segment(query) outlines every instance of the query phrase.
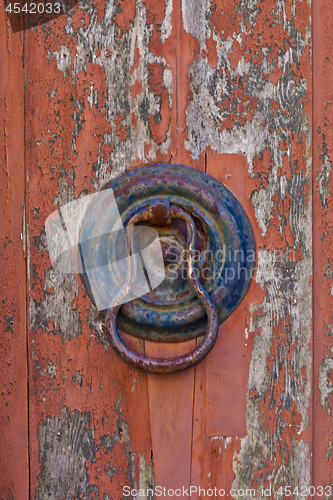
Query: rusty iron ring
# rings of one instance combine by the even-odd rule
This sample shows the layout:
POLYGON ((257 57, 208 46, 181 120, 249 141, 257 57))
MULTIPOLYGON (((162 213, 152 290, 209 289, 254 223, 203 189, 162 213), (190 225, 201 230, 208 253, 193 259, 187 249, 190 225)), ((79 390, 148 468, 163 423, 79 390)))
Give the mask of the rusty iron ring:
POLYGON ((250 222, 243 208, 235 196, 222 184, 211 176, 188 166, 162 163, 132 169, 106 185, 99 196, 90 203, 81 225, 79 237, 78 258, 81 269, 80 274, 86 293, 101 315, 101 322, 105 321, 111 301, 126 280, 128 247, 125 227, 133 216, 149 205, 152 212, 149 221, 138 223, 135 227, 134 246, 139 258, 137 272, 141 276, 135 283, 134 292, 127 297, 117 315, 117 325, 120 331, 144 340, 171 343, 194 339, 205 335, 207 325, 206 312, 187 278, 187 227, 183 220, 177 219, 169 220, 170 204, 179 206, 192 216, 196 229, 196 273, 218 311, 220 324, 224 322, 239 305, 251 283, 255 267, 255 241, 250 222), (164 281, 155 287, 160 270, 162 275, 162 267, 158 264, 159 254, 151 242, 158 236, 166 261, 164 281), (148 248, 154 260, 150 263, 155 266, 142 267, 148 255, 148 248), (167 248, 171 249, 170 253, 166 253, 167 248), (148 228, 152 229, 148 237, 148 228), (155 280, 151 282, 151 273, 155 280), (169 210, 164 206, 169 203, 169 210))
MULTIPOLYGON (((171 218, 179 218, 186 222, 187 230, 187 245, 190 257, 188 261, 188 278, 193 288, 195 294, 203 305, 206 311, 207 317, 207 329, 202 343, 192 351, 184 355, 170 358, 160 358, 148 357, 138 353, 128 348, 121 338, 116 325, 117 315, 121 305, 113 305, 120 302, 122 298, 126 296, 134 280, 136 271, 136 265, 135 258, 131 258, 134 254, 132 231, 127 232, 127 237, 129 253, 129 274, 126 282, 112 302, 106 317, 106 329, 110 336, 111 344, 116 353, 126 362, 134 367, 151 373, 160 374, 166 374, 180 372, 197 364, 208 354, 214 345, 218 335, 219 327, 219 319, 216 307, 209 295, 197 279, 196 273, 195 260, 193 256, 196 249, 196 228, 193 220, 189 213, 188 213, 180 207, 175 205, 171 205, 170 210, 171 218)), ((133 216, 132 216, 126 227, 134 226, 137 222, 150 220, 151 216, 150 208, 146 207, 133 216)))

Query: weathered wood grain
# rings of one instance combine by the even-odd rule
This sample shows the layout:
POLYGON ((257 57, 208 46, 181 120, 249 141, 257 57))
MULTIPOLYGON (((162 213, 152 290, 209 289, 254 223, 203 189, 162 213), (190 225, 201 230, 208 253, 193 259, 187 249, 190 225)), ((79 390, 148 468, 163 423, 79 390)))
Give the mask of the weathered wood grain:
POLYGON ((0 145, 0 184, 1 188, 0 211, 0 284, 1 294, 0 372, 1 382, 0 415, 0 499, 16 498, 28 498, 29 492, 28 443, 28 393, 26 306, 26 269, 24 255, 25 236, 23 226, 25 178, 24 173, 24 113, 23 54, 23 40, 22 33, 12 33, 6 20, 6 14, 3 3, 0 7, 0 145))
MULTIPOLYGON (((26 161, 28 173, 27 212, 30 234, 30 328, 29 337, 30 381, 31 485, 33 497, 61 499, 80 498, 119 498, 123 496, 122 486, 139 487, 149 486, 153 481, 146 375, 131 369, 118 358, 100 333, 100 318, 84 293, 80 279, 75 275, 62 275, 52 267, 46 248, 44 225, 46 219, 57 207, 95 190, 136 162, 142 163, 146 157, 155 160, 162 155, 170 155, 172 82, 166 58, 151 50, 153 12, 140 2, 89 4, 75 8, 70 15, 58 19, 49 25, 31 30, 26 35, 25 54, 26 138, 26 161)), ((164 15, 158 9, 162 24, 164 15)))
MULTIPOLYGON (((154 464, 155 481, 157 486, 161 486, 173 490, 178 489, 189 488, 191 471, 192 437, 194 368, 181 373, 163 376, 159 375, 148 374, 149 409, 151 426, 154 464)), ((195 341, 188 342, 171 346, 146 345, 146 353, 150 356, 177 356, 194 349, 195 341)))
MULTIPOLYGON (((204 26, 195 28, 189 23, 188 28, 198 39, 202 52, 188 69, 190 77, 188 105, 186 115, 188 139, 185 145, 195 159, 204 151, 214 150, 219 154, 244 154, 247 160, 246 170, 235 167, 235 177, 240 179, 251 202, 258 253, 256 284, 260 289, 244 312, 251 342, 253 346, 248 377, 246 435, 241 441, 241 450, 234 454, 234 488, 288 485, 310 485, 312 435, 310 422, 311 412, 311 316, 312 293, 311 154, 311 118, 310 7, 309 2, 240 2, 223 1, 205 4, 204 26)), ((193 10, 194 2, 186 2, 193 10)), ((200 10, 203 3, 195 2, 200 10)))
MULTIPOLYGON (((206 385, 206 430, 207 436, 213 437, 217 436, 244 437, 246 432, 246 404, 247 382, 249 366, 249 355, 251 351, 247 347, 249 336, 249 327, 247 315, 251 301, 257 297, 259 291, 252 279, 251 287, 241 305, 220 328, 220 332, 216 347, 210 354, 207 360, 206 385)), ((255 228, 256 222, 249 194, 251 183, 241 172, 245 174, 247 163, 245 155, 237 154, 230 154, 220 155, 211 153, 206 155, 206 172, 226 185, 235 195, 250 216, 251 223, 255 228)), ((240 278, 245 269, 239 269, 240 278)))
MULTIPOLYGON (((83 2, 64 17, 25 32, 24 59, 25 109, 26 218, 29 297, 29 369, 31 469, 31 497, 39 499, 122 499, 122 486, 178 485, 181 480, 205 488, 257 488, 282 485, 301 486, 329 481, 331 462, 331 408, 330 295, 330 222, 329 206, 331 161, 329 124, 330 76, 320 45, 331 24, 322 17, 332 10, 325 0, 314 0, 317 31, 322 23, 326 31, 318 37, 317 53, 320 63, 315 82, 319 90, 315 119, 315 189, 315 292, 320 298, 314 313, 320 329, 315 355, 315 391, 315 414, 324 425, 313 426, 320 439, 312 431, 312 207, 311 142, 312 98, 310 1, 302 0, 167 0, 159 4, 151 0, 109 1, 83 2), (160 160, 183 163, 207 171, 225 183, 240 199, 254 227, 257 247, 256 275, 246 298, 221 331, 220 348, 234 361, 223 368, 216 353, 168 387, 163 401, 164 383, 133 370, 118 359, 101 333, 99 316, 88 300, 77 275, 62 275, 50 266, 44 228, 46 218, 59 206, 100 189, 107 181, 140 164, 160 160), (185 421, 175 424, 179 441, 167 452, 162 447, 172 434, 164 428, 180 409, 185 421), (172 475, 183 446, 183 462, 172 485, 172 475), (314 477, 311 473, 311 452, 315 452, 314 477), (239 399, 232 401, 233 382, 239 399), (164 408, 173 397, 176 406, 164 408), (320 468, 326 452, 325 468, 320 468), (238 333, 230 340, 233 328, 238 333)), ((19 210, 15 228, 15 239, 23 216, 19 210)), ((21 192, 24 184, 23 171, 17 171, 21 192)), ((7 37, 2 32, 2 44, 6 49, 7 37)), ((141 343, 133 341, 136 349, 144 349, 141 343)), ((22 155, 23 143, 16 153, 22 155)))
POLYGON ((333 11, 331 2, 319 0, 313 3, 313 167, 313 192, 314 210, 313 214, 314 248, 314 309, 313 313, 314 337, 314 371, 313 375, 314 393, 314 417, 313 480, 316 486, 333 486, 332 472, 333 468, 332 448, 333 438, 332 416, 333 370, 332 325, 332 277, 332 229, 333 223, 332 200, 332 182, 331 178, 333 153, 332 114, 333 95, 332 90, 332 60, 333 54, 332 45, 330 41, 333 22, 333 11))

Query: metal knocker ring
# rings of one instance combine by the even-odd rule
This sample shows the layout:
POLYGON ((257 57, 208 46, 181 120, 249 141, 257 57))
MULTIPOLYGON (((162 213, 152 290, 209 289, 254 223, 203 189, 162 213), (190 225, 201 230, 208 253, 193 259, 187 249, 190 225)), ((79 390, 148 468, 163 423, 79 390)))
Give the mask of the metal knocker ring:
MULTIPOLYGON (((196 228, 193 220, 189 213, 188 213, 180 207, 175 205, 171 205, 170 210, 171 219, 180 218, 186 223, 187 229, 187 245, 189 253, 188 266, 188 279, 192 286, 195 294, 203 305, 207 315, 207 329, 202 343, 192 351, 184 355, 170 358, 157 358, 149 357, 137 353, 128 348, 121 338, 116 325, 117 315, 121 305, 111 305, 106 317, 106 329, 110 336, 111 344, 116 353, 127 363, 138 369, 142 369, 151 373, 162 374, 179 372, 196 365, 210 352, 217 338, 219 329, 219 319, 217 310, 209 295, 199 281, 196 275, 196 270, 195 261, 193 257, 196 250, 196 228)), ((128 280, 113 300, 113 304, 119 302, 128 292, 134 281, 136 268, 134 255, 133 242, 133 232, 128 231, 129 267, 128 280)), ((128 227, 134 226, 138 222, 151 220, 151 212, 148 208, 144 208, 130 219, 128 227)))
POLYGON ((91 195, 89 201, 83 198, 78 213, 73 217, 70 209, 67 219, 82 220, 78 234, 79 250, 78 268, 87 294, 103 319, 113 348, 121 358, 132 366, 154 373, 168 373, 177 372, 193 366, 203 359, 212 348, 217 338, 219 325, 224 322, 237 307, 245 295, 252 279, 255 266, 255 244, 251 224, 239 201, 223 184, 205 173, 183 165, 161 163, 133 169, 110 182, 100 191, 91 195), (120 337, 118 330, 143 340, 164 343, 182 342, 203 337, 202 343, 185 355, 172 358, 150 358, 130 350, 120 337))

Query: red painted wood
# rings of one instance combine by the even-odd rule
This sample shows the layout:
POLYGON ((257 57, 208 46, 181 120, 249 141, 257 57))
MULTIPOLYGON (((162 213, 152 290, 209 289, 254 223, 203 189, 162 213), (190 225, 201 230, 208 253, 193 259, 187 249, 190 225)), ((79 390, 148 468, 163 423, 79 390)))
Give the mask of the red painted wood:
MULTIPOLYGON (((246 398, 249 361, 246 356, 248 338, 250 334, 248 322, 249 294, 238 308, 220 328, 219 338, 216 346, 207 358, 206 389, 206 430, 207 436, 224 436, 243 437, 246 432, 246 398)), ((246 173, 247 162, 244 155, 221 155, 207 154, 207 173, 211 175, 226 185, 237 197, 246 211, 254 215, 252 206, 246 192, 246 173)), ((254 217, 252 216, 252 225, 254 217)))
MULTIPOLYGON (((124 486, 139 487, 141 481, 146 481, 151 463, 151 440, 147 393, 147 376, 127 366, 102 339, 91 313, 89 300, 85 294, 79 277, 69 278, 67 284, 52 270, 43 235, 46 218, 61 205, 76 198, 83 192, 93 192, 92 179, 92 166, 100 156, 109 154, 110 150, 105 144, 99 153, 99 144, 110 127, 101 110, 106 98, 105 74, 98 65, 90 63, 78 73, 75 86, 70 75, 58 69, 56 58, 47 55, 60 50, 63 44, 71 49, 71 60, 75 61, 76 50, 74 41, 65 36, 66 16, 59 18, 46 39, 40 29, 26 33, 25 57, 26 139, 26 162, 29 178, 27 193, 27 217, 30 230, 31 253, 30 302, 31 314, 29 344, 30 384, 31 493, 33 498, 43 497, 45 488, 56 490, 59 497, 81 495, 76 485, 98 497, 122 498, 124 486), (74 103, 85 102, 80 133, 76 137, 76 153, 72 142, 76 124, 74 103), (87 98, 91 83, 100 96, 99 105, 90 107, 87 98), (62 463, 70 463, 74 469, 62 468, 62 463), (68 319, 61 321, 66 314, 68 319)), ((81 10, 75 9, 72 26, 80 25, 81 10)), ((124 17, 125 29, 128 22, 127 14, 133 19, 135 12, 132 7, 124 17)), ((125 134, 119 117, 119 132, 125 140, 125 134)), ((104 4, 98 7, 103 16, 104 4)), ((141 349, 136 341, 135 348, 141 349)))
MULTIPOLYGON (((309 476, 304 476, 302 468, 310 465, 312 438, 311 402, 301 418, 302 408, 294 404, 305 389, 310 377, 309 364, 311 359, 309 344, 310 325, 301 325, 300 330, 306 340, 306 359, 300 367, 294 366, 291 354, 298 349, 298 341, 290 338, 298 314, 287 303, 284 287, 277 280, 275 291, 261 259, 261 273, 251 287, 248 295, 230 320, 249 332, 245 362, 250 378, 242 381, 240 392, 246 391, 247 427, 244 440, 227 438, 227 448, 233 457, 234 469, 230 468, 231 455, 222 467, 223 448, 221 435, 214 440, 208 441, 207 425, 202 414, 201 405, 205 400, 207 416, 212 418, 211 423, 224 435, 222 425, 218 428, 219 417, 224 412, 222 395, 224 389, 223 368, 214 365, 213 372, 209 373, 209 355, 206 360, 206 376, 201 377, 195 392, 200 402, 197 407, 199 417, 193 445, 193 482, 200 481, 206 485, 208 481, 200 467, 201 463, 213 486, 218 485, 251 488, 261 484, 265 487, 300 484, 311 480, 309 476), (302 445, 310 450, 291 472, 289 460, 302 445), (207 388, 219 398, 214 400, 216 416, 213 405, 210 415, 207 403, 207 388), (293 382, 297 374, 298 385, 292 392, 288 386, 288 376, 293 382), (287 365, 283 366, 279 357, 282 352, 286 353, 287 365), (284 398, 286 393, 293 398, 290 409, 284 398), (266 438, 272 444, 271 453, 266 447, 266 438), (256 345, 262 345, 262 351, 253 351, 256 345), (299 431, 301 420, 304 424, 303 432, 299 431), (256 373, 256 364, 263 372, 256 373), (280 313, 277 308, 285 301, 280 313), (206 394, 202 389, 206 379, 206 394), (267 353, 264 338, 269 346, 267 353), (274 373, 279 365, 279 374, 274 373), (298 369, 303 373, 299 378, 298 369), (214 383, 220 385, 215 389, 214 383)), ((290 139, 281 139, 276 148, 267 149, 254 156, 251 170, 245 157, 239 154, 246 139, 242 129, 239 139, 228 143, 229 137, 226 133, 228 154, 215 155, 211 164, 210 147, 206 148, 207 171, 224 182, 238 197, 250 218, 255 234, 257 247, 262 259, 270 254, 271 258, 284 255, 296 271, 298 260, 308 257, 307 251, 295 238, 296 231, 292 221, 295 211, 290 208, 298 199, 304 215, 308 208, 307 187, 303 193, 288 189, 285 193, 272 189, 272 185, 285 181, 290 185, 297 182, 291 165, 297 165, 301 177, 308 173, 306 161, 309 154, 304 134, 300 136, 290 132, 290 139), (283 165, 277 169, 274 164, 273 149, 283 165), (260 194, 263 199, 254 213, 255 197, 260 194), (282 226, 281 221, 284 214, 288 223, 282 226), (272 212, 266 200, 272 203, 272 212), (267 222, 259 219, 267 216, 267 222), (293 247, 295 252, 285 251, 293 247), (214 169, 209 169, 210 164, 214 165, 214 169), (274 181, 272 175, 276 171, 274 181)), ((232 39, 229 55, 230 66, 235 69, 240 62, 253 62, 255 71, 266 53, 270 67, 277 63, 279 51, 287 38, 292 48, 294 42, 279 17, 275 17, 275 2, 265 2, 255 16, 255 20, 246 35, 239 25, 243 18, 243 11, 234 9, 234 2, 217 2, 210 14, 210 29, 215 29, 219 37, 211 38, 203 55, 216 70, 218 44, 232 39), (237 41, 233 36, 241 32, 237 41)), ((227 73, 218 83, 228 82, 228 87, 218 91, 212 84, 211 93, 203 98, 196 117, 200 125, 205 105, 211 106, 211 96, 217 93, 216 100, 222 94, 227 117, 214 126, 237 133, 245 123, 251 122, 257 107, 257 94, 246 94, 246 78, 240 73, 232 80, 230 67, 226 64, 220 71, 227 73), (233 109, 234 100, 239 104, 233 109)), ((303 119, 311 121, 311 68, 308 46, 301 55, 295 78, 297 82, 300 67, 307 84, 302 109, 303 119)), ((277 108, 279 115, 292 127, 285 107, 277 97, 262 124, 270 123, 267 141, 275 135, 272 118, 277 108)), ((304 2, 297 4, 296 15, 297 28, 303 36, 310 14, 309 6, 304 2)), ((259 73, 258 77, 269 81, 276 86, 281 97, 284 92, 281 69, 274 67, 267 75, 259 73)), ((244 352, 244 336, 235 337, 236 355, 235 366, 229 368, 230 381, 233 374, 237 382, 237 356, 244 352)), ((307 312, 311 309, 309 294, 310 278, 303 289, 307 312)), ((291 4, 289 1, 285 11, 288 22, 291 16, 291 4)), ((232 398, 232 392, 229 386, 226 390, 232 405, 238 404, 232 398)), ((226 420, 230 432, 238 425, 226 420)), ((287 287, 288 275, 282 270, 287 287)), ((216 142, 216 149, 224 147, 216 142)), ((210 123, 208 118, 205 124, 208 128, 210 123)))
MULTIPOLYGON (((234 454, 240 452, 240 438, 246 434, 246 400, 248 373, 254 337, 251 331, 249 311, 251 301, 257 300, 262 295, 253 281, 245 298, 235 312, 220 328, 219 336, 215 346, 204 362, 196 367, 192 450, 191 485, 207 490, 211 488, 227 492, 231 490, 234 474, 232 463, 234 454)), ((250 219, 252 226, 256 229, 256 222, 250 197, 253 181, 246 178, 247 161, 244 155, 237 154, 223 155, 208 153, 206 157, 207 173, 224 183, 238 198, 250 219)), ((204 498, 198 491, 192 498, 204 498)))
MULTIPOLYGON (((178 374, 166 375, 158 375, 148 374, 149 409, 150 415, 153 451, 155 482, 156 486, 164 487, 168 489, 181 489, 190 487, 191 461, 192 421, 193 417, 193 402, 194 368, 178 374)), ((163 351, 165 357, 183 354, 194 348, 194 341, 169 346, 165 345, 163 351)), ((161 345, 146 344, 146 351, 149 356, 161 356, 161 345)))
POLYGON ((243 437, 246 432, 246 399, 247 367, 245 351, 245 342, 244 325, 239 322, 229 320, 220 329, 218 341, 212 352, 207 358, 206 389, 206 432, 208 437, 219 436, 235 436, 243 437))
POLYGON ((208 489, 210 484, 210 478, 208 477, 209 469, 209 455, 207 452, 207 439, 205 427, 206 417, 206 367, 207 357, 200 364, 195 367, 195 383, 194 390, 193 413, 192 451, 191 464, 191 486, 200 486, 203 488, 208 489))
MULTIPOLYGON (((166 488, 176 489, 189 488, 191 477, 192 434, 194 379, 195 369, 190 369, 183 373, 167 376, 148 375, 149 406, 151 425, 154 464, 155 484, 166 488)), ((187 133, 186 118, 187 97, 189 77, 186 70, 187 65, 195 59, 199 53, 199 45, 193 37, 185 32, 182 26, 181 0, 174 0, 172 15, 172 32, 168 46, 163 47, 163 52, 169 63, 173 74, 174 90, 174 112, 171 125, 175 132, 170 161, 174 163, 186 164, 204 171, 204 154, 197 160, 193 160, 189 151, 184 148, 183 144, 187 133), (172 43, 172 53, 169 48, 172 43)), ((151 356, 174 356, 191 351, 196 343, 192 341, 181 344, 158 345, 151 343, 146 343, 146 353, 151 356)))
POLYGON ((333 135, 332 128, 333 112, 332 108, 333 96, 332 85, 333 71, 332 67, 333 49, 331 41, 331 35, 333 23, 333 7, 331 2, 324 0, 316 0, 313 4, 312 14, 313 18, 313 231, 314 279, 313 288, 314 298, 313 323, 314 345, 313 374, 314 433, 313 452, 313 481, 315 486, 333 486, 332 480, 333 460, 331 451, 333 438, 332 412, 333 404, 332 394, 333 370, 332 333, 332 309, 333 299, 332 294, 333 276, 331 272, 332 266, 332 229, 333 225, 332 192, 333 135))
MULTIPOLYGON (((204 488, 254 487, 313 481, 323 486, 330 478, 332 357, 330 337, 331 273, 327 266, 331 261, 330 164, 331 160, 330 113, 330 48, 331 7, 326 0, 314 1, 314 43, 315 85, 313 110, 309 36, 311 10, 308 2, 261 2, 259 10, 254 3, 223 0, 206 4, 195 1, 186 21, 184 13, 185 0, 173 1, 170 35, 160 42, 167 3, 120 1, 110 21, 117 33, 113 40, 110 33, 91 43, 95 22, 100 23, 106 14, 104 2, 96 2, 96 17, 76 6, 71 21, 63 15, 47 28, 26 31, 23 76, 21 35, 1 30, 1 56, 9 73, 1 76, 2 111, 7 132, 2 145, 18 184, 14 198, 4 199, 5 232, 12 231, 15 250, 5 241, 4 256, 15 263, 15 273, 5 264, 5 284, 13 278, 15 286, 5 314, 16 314, 10 345, 13 363, 4 372, 9 384, 15 374, 15 406, 5 407, 11 420, 5 423, 4 451, 12 457, 5 466, 5 496, 22 486, 21 498, 26 499, 27 454, 26 449, 26 368, 18 384, 17 373, 25 356, 24 291, 24 266, 20 238, 24 186, 22 129, 16 130, 23 116, 23 80, 25 85, 25 163, 27 171, 26 205, 28 226, 30 444, 31 498, 44 498, 50 489, 61 498, 99 497, 122 498, 122 485, 141 486, 154 468, 156 485, 174 488, 190 484, 204 488), (92 307, 78 279, 62 280, 52 271, 44 237, 44 219, 61 205, 100 188, 110 178, 151 159, 182 163, 207 171, 228 186, 240 200, 253 225, 261 268, 244 301, 222 328, 216 347, 203 363, 188 372, 164 378, 139 373, 122 362, 101 337, 92 307), (314 111, 314 245, 315 287, 314 428, 310 398, 311 361, 309 316, 311 283, 310 170, 309 129, 314 111), (246 138, 245 127, 253 125, 264 142, 255 145, 251 167, 245 154, 258 139, 255 133, 246 138), (136 33, 147 35, 128 44, 139 8, 143 10, 136 33), (172 106, 162 74, 167 68, 172 73, 172 106), (132 102, 132 137, 127 126, 127 100, 132 102), (120 65, 105 72, 99 56, 120 65), (282 272, 282 279, 272 279, 267 270, 275 270, 274 261, 282 272), (170 130, 170 145, 165 154, 158 149, 170 130), (145 97, 139 105, 152 108, 140 119, 138 96, 145 97), (81 489, 62 492, 63 483, 70 489, 77 480, 81 489), (222 134, 213 143, 209 127, 222 134), (253 121, 259 108, 263 114, 262 122, 253 121), (309 475, 312 450, 314 457, 313 478, 309 475), (202 85, 195 89, 195 76, 202 76, 202 85), (22 471, 23 482, 17 483, 17 471, 22 471), (119 100, 109 109, 114 94, 119 100), (136 153, 142 146, 145 158, 136 153), (5 219, 11 211, 17 218, 5 219), (198 60, 204 66, 193 69, 198 60), (125 96, 130 82, 130 97, 125 96)), ((147 346, 125 336, 134 348, 156 355, 170 355, 192 346, 147 346)), ((14 179, 1 170, 12 194, 14 179)))
POLYGON ((0 58, 1 62, 0 77, 0 182, 1 189, 0 206, 0 283, 1 295, 0 366, 1 387, 0 408, 0 498, 26 499, 29 495, 28 438, 28 392, 26 309, 26 271, 23 250, 25 234, 23 237, 23 212, 25 183, 24 166, 24 97, 23 74, 23 33, 13 34, 7 24, 4 5, 0 5, 0 58))
POLYGON ((172 162, 187 165, 205 171, 205 153, 201 153, 198 159, 194 159, 189 149, 185 147, 185 143, 188 139, 188 128, 186 119, 189 100, 189 85, 191 78, 188 72, 188 68, 197 58, 200 54, 200 45, 197 39, 184 29, 182 7, 182 0, 174 0, 173 5, 173 10, 174 14, 173 21, 174 31, 176 39, 176 63, 173 67, 173 71, 176 87, 176 111, 177 115, 176 130, 177 130, 176 141, 177 146, 176 155, 172 158, 172 162))

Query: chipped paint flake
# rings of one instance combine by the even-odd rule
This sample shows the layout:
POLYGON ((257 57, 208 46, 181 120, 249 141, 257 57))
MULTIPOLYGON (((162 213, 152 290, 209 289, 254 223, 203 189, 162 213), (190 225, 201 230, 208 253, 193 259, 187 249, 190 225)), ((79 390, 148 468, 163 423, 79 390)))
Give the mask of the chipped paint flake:
POLYGON ((150 490, 154 492, 155 486, 154 475, 153 470, 153 466, 147 464, 145 457, 141 454, 139 462, 139 484, 137 490, 137 495, 135 496, 135 500, 152 500, 153 497, 146 492, 150 490), (138 494, 143 492, 145 495, 138 494))
POLYGON ((210 0, 182 0, 182 9, 183 23, 185 31, 195 37, 199 40, 201 49, 206 49, 206 41, 210 36, 211 32, 208 19, 207 12, 209 12, 210 6, 210 0))
POLYGON ((172 32, 172 20, 173 4, 173 0, 166 0, 165 3, 165 16, 162 23, 161 30, 161 42, 163 43, 171 36, 172 32))
POLYGON ((39 427, 39 434, 41 468, 36 491, 36 500, 41 500, 47 498, 51 500, 58 500, 74 498, 87 493, 89 479, 87 474, 86 461, 93 459, 96 450, 92 432, 90 428, 91 419, 87 413, 71 412, 64 406, 60 416, 49 417, 39 427))
MULTIPOLYGON (((105 9, 106 15, 99 22, 96 15, 92 15, 88 27, 84 30, 80 29, 76 35, 76 55, 72 73, 73 85, 77 86, 83 75, 81 73, 87 71, 87 64, 91 62, 103 69, 106 88, 106 99, 103 105, 97 93, 92 97, 92 89, 86 99, 90 106, 94 103, 103 115, 105 121, 104 134, 100 134, 100 147, 106 145, 111 149, 106 160, 99 156, 94 166, 97 178, 96 189, 102 187, 105 183, 126 170, 127 166, 135 159, 145 160, 155 160, 157 151, 167 154, 171 145, 169 129, 162 140, 155 138, 150 125, 150 116, 159 121, 162 103, 161 97, 149 86, 149 72, 152 65, 157 64, 163 68, 164 78, 170 110, 172 106, 172 74, 164 57, 155 55, 149 46, 153 26, 147 27, 147 12, 144 2, 137 0, 134 20, 130 22, 129 32, 122 34, 112 18, 115 7, 113 1, 107 2, 105 9), (132 89, 138 83, 143 89, 133 96, 132 89), (96 47, 99 47, 99 55, 96 57, 96 47), (120 117, 120 129, 117 127, 117 121, 120 117)), ((172 12, 172 0, 166 3, 166 16, 163 29, 167 29, 166 36, 170 36, 169 29, 170 25, 169 18, 172 12)), ((77 101, 72 104, 76 107, 75 115, 77 120, 84 112, 84 103, 77 101)), ((80 131, 79 127, 73 140, 73 147, 76 152, 80 131)))
POLYGON ((326 155, 324 155, 322 166, 318 174, 316 179, 318 183, 318 189, 320 193, 320 197, 322 204, 322 208, 327 208, 327 197, 332 193, 329 187, 330 177, 332 169, 332 165, 330 161, 326 155))
MULTIPOLYGON (((247 156, 250 168, 255 156, 264 149, 267 128, 263 112, 258 110, 252 113, 250 108, 251 120, 244 121, 244 114, 240 120, 245 122, 243 126, 230 129, 223 126, 230 117, 230 111, 223 107, 223 96, 229 102, 229 91, 226 86, 226 73, 229 65, 225 59, 227 47, 223 49, 221 47, 218 52, 218 62, 216 67, 209 63, 206 57, 199 56, 189 68, 190 83, 189 88, 193 95, 186 112, 186 121, 188 129, 188 139, 185 143, 186 149, 190 150, 194 159, 198 158, 201 153, 209 146, 220 154, 231 153, 242 153, 247 156)), ((236 70, 231 71, 236 79, 236 70)))
MULTIPOLYGON (((328 415, 331 416, 332 414, 331 407, 329 403, 329 395, 333 393, 333 385, 329 378, 333 369, 333 357, 326 356, 322 362, 319 371, 319 382, 318 386, 320 393, 320 399, 322 408, 327 411, 328 415)), ((332 356, 333 354, 333 345, 330 349, 332 356)))
POLYGON ((56 62, 58 70, 63 72, 66 78, 68 74, 71 67, 72 62, 71 59, 71 52, 69 48, 65 45, 61 45, 61 46, 60 50, 51 51, 48 56, 49 58, 54 57, 56 60, 56 62))

